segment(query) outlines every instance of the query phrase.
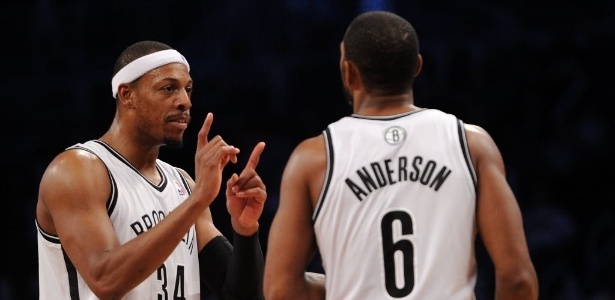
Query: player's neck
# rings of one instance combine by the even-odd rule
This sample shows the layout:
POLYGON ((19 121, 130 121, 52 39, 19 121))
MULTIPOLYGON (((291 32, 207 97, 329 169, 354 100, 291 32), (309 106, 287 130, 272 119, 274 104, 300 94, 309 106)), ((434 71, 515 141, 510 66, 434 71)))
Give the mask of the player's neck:
POLYGON ((137 141, 134 137, 130 136, 117 127, 112 126, 99 140, 107 144, 123 157, 130 162, 130 164, 141 172, 144 173, 151 169, 155 169, 155 162, 159 155, 160 145, 146 145, 137 141))
POLYGON ((420 109, 413 104, 413 99, 412 94, 402 94, 404 95, 386 96, 367 96, 358 104, 354 114, 370 116, 381 116, 401 114, 413 111, 420 109))

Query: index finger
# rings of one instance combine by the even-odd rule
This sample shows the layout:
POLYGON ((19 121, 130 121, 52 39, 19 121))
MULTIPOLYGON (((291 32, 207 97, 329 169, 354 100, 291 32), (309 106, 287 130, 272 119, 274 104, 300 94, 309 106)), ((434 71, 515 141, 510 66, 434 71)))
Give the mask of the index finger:
POLYGON ((259 162, 260 156, 263 151, 265 147, 265 143, 263 142, 259 142, 255 147, 252 152, 248 161, 245 168, 255 169, 259 162))
POLYGON ((212 124, 213 120, 213 115, 210 111, 207 115, 202 127, 199 132, 198 135, 197 146, 197 150, 200 149, 208 144, 208 134, 212 124))

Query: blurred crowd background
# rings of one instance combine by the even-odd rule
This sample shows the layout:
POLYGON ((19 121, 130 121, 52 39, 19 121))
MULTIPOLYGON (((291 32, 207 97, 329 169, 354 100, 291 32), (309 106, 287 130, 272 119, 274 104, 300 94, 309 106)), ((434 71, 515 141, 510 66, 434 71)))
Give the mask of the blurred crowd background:
MULTIPOLYGON (((34 214, 40 176, 53 157, 67 146, 102 136, 112 120, 115 109, 110 84, 115 59, 125 47, 139 40, 161 40, 183 53, 191 64, 194 85, 192 123, 185 135, 185 148, 177 150, 163 149, 160 157, 192 173, 196 136, 207 112, 215 113, 212 134, 221 134, 228 142, 242 149, 238 166, 229 167, 225 172, 239 171, 258 140, 268 143, 258 169, 268 187, 269 199, 261 220, 261 240, 265 253, 269 225, 278 205, 279 180, 287 157, 300 140, 320 133, 327 124, 351 113, 343 98, 339 73, 339 43, 350 20, 365 10, 388 10, 407 18, 417 29, 425 65, 414 87, 417 106, 441 109, 488 130, 498 144, 507 165, 507 175, 521 207, 531 254, 539 276, 542 299, 615 299, 615 227, 613 171, 613 111, 615 70, 615 2, 611 0, 507 1, 332 0, 102 1, 6 0, 0 4, 2 70, 3 112, 2 180, 4 216, 0 218, 4 260, 0 265, 0 299, 38 299, 36 232, 34 214)), ((477 245, 479 263, 478 299, 488 299, 493 290, 493 274, 487 254, 477 245)), ((228 237, 232 233, 222 196, 212 206, 215 222, 228 237)), ((310 269, 320 270, 317 256, 310 269)))

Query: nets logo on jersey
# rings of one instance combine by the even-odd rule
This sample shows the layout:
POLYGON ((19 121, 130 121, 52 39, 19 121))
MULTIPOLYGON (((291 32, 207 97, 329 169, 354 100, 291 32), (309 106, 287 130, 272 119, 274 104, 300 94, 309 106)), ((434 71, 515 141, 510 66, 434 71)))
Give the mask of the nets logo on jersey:
POLYGON ((395 145, 396 145, 402 142, 406 139, 407 134, 405 130, 401 127, 397 126, 392 126, 394 127, 389 127, 385 132, 384 136, 385 140, 388 144, 395 145))
POLYGON ((175 181, 174 181, 177 191, 180 196, 182 196, 186 194, 186 190, 184 188, 179 182, 175 181))

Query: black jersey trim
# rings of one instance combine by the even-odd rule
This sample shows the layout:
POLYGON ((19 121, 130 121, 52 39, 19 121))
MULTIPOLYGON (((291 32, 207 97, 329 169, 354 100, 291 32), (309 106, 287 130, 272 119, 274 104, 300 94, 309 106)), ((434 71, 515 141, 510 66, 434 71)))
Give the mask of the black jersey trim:
POLYGON ((48 233, 43 230, 40 226, 37 219, 35 217, 35 225, 37 229, 43 238, 48 241, 55 244, 60 244, 60 240, 59 237, 56 236, 48 233))
POLYGON ((159 184, 155 184, 146 177, 118 152, 114 149, 102 141, 98 140, 94 140, 92 141, 99 144, 102 146, 119 160, 133 170, 147 182, 155 189, 160 192, 164 191, 168 181, 164 172, 160 168, 156 161, 156 168, 161 177, 161 181, 159 184))
POLYGON ((317 202, 317 205, 313 213, 312 220, 314 222, 316 221, 322 208, 325 199, 330 185, 333 173, 334 163, 334 153, 330 128, 326 128, 323 132, 323 137, 325 141, 325 147, 326 151, 327 159, 326 171, 323 185, 323 189, 322 189, 317 202))
POLYGON ((181 178, 182 183, 186 189, 189 195, 191 194, 191 190, 187 180, 186 179, 181 171, 180 172, 178 168, 175 168, 176 172, 178 173, 180 178, 181 178))
POLYGON ((475 193, 477 191, 477 176, 471 160, 467 139, 465 132, 464 125, 463 121, 458 119, 457 121, 458 129, 458 133, 461 149, 468 169, 474 184, 475 193))
POLYGON ((67 271, 68 282, 69 286, 70 298, 72 300, 76 300, 80 299, 79 296, 79 289, 77 271, 74 265, 66 253, 63 247, 62 248, 62 252, 67 271))
POLYGON ((398 119, 406 116, 429 110, 430 109, 423 108, 419 108, 418 110, 406 112, 398 114, 393 115, 381 116, 368 116, 364 115, 352 114, 349 116, 352 118, 369 120, 373 120, 386 121, 398 119))
POLYGON ((108 170, 109 177, 111 182, 111 191, 110 196, 107 203, 107 208, 108 214, 110 217, 114 210, 118 200, 118 194, 119 196, 118 190, 117 183, 111 172, 108 170))
POLYGON ((117 184, 111 172, 106 164, 102 158, 98 155, 91 149, 79 145, 68 148, 69 149, 77 149, 81 150, 86 151, 98 157, 105 167, 109 176, 111 188, 110 194, 106 204, 108 214, 110 217, 116 205, 118 197, 118 191, 117 184))

